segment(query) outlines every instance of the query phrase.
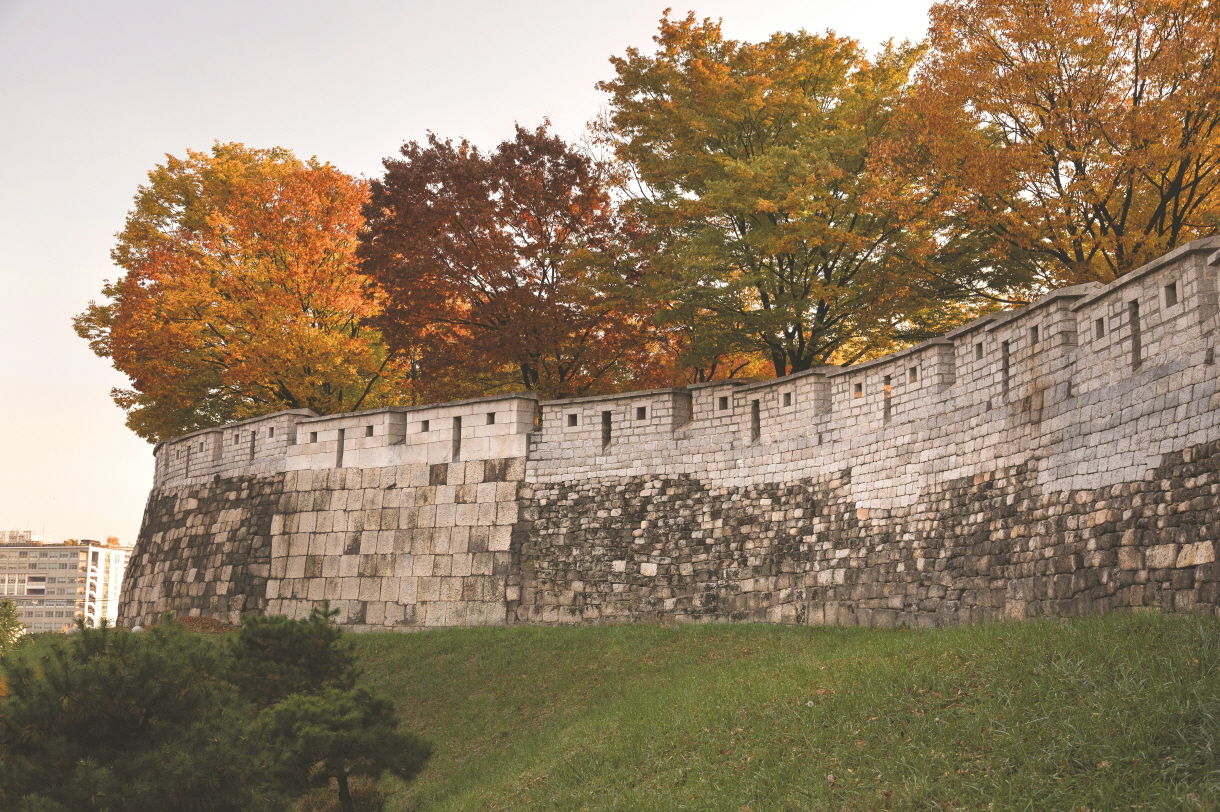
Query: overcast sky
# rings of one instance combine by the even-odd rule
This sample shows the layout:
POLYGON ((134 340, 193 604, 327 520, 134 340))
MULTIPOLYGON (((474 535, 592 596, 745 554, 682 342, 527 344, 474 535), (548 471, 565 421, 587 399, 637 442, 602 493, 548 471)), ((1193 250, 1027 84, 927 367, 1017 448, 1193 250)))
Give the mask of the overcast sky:
MULTIPOLYGON (((613 75, 607 60, 632 45, 648 52, 665 1, 505 0, 440 3, 411 0, 206 0, 0 0, 0 529, 44 530, 50 539, 118 537, 134 543, 152 475, 151 446, 128 431, 108 391, 127 382, 72 332, 71 317, 100 295, 102 281, 119 276, 108 255, 138 185, 164 156, 234 140, 255 147, 283 146, 303 157, 315 155, 352 174, 376 177, 383 158, 430 131, 490 147, 511 136, 514 121, 532 127, 548 116, 559 134, 578 140, 604 101, 594 84, 613 75)), ((755 42, 777 31, 832 29, 875 49, 883 40, 923 39, 928 4, 922 0, 706 0, 693 8, 700 17, 722 17, 726 36, 755 42)))

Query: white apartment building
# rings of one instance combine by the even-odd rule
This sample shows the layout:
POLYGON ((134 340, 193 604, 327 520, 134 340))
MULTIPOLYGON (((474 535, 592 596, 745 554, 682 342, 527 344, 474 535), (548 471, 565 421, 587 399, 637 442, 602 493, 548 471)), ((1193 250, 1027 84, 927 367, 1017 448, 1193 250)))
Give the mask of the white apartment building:
POLYGON ((113 625, 116 621, 120 588, 130 549, 91 540, 51 545, 32 542, 0 544, 0 600, 13 600, 19 618, 31 632, 60 631, 72 625, 77 617, 84 617, 89 625, 97 625, 103 618, 113 625))
POLYGON ((20 544, 41 543, 42 536, 30 530, 0 530, 0 544, 20 544))

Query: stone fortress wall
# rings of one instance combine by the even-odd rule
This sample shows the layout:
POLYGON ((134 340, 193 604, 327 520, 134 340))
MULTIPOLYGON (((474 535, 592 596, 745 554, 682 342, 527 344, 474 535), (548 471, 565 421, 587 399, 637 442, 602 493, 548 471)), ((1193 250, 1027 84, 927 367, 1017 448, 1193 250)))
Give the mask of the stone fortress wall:
POLYGON ((825 367, 759 383, 735 381, 542 403, 527 394, 319 417, 304 411, 282 412, 167 441, 156 448, 157 474, 124 588, 121 623, 150 623, 165 609, 237 621, 247 612, 302 614, 326 597, 353 628, 406 628, 474 624, 700 620, 933 625, 1155 605, 1178 611, 1214 611, 1220 601, 1214 545, 1220 530, 1220 407, 1214 349, 1220 312, 1217 294, 1220 237, 1190 243, 1108 285, 1088 284, 1059 290, 1022 309, 990 316, 902 352, 850 368, 825 367))

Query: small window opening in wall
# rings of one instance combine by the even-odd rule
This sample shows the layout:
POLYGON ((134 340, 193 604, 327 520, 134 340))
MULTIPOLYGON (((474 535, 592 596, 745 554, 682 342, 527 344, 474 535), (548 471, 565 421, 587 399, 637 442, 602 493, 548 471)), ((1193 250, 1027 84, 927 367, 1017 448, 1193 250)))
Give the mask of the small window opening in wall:
POLYGON ((318 432, 309 432, 309 443, 318 443, 318 432))
POLYGON ((1007 340, 1001 343, 1001 363, 1002 393, 1007 394, 1009 390, 1010 380, 1010 365, 1011 359, 1010 344, 1007 340))
POLYGON ((490 412, 486 414, 486 424, 491 425, 495 424, 496 420, 496 412, 490 412))
POLYGON ((883 403, 883 423, 890 423, 892 413, 891 408, 891 401, 892 391, 891 376, 885 376, 883 380, 883 390, 884 394, 883 403))
POLYGON ((980 342, 975 344, 975 360, 982 360, 983 356, 983 344, 980 342))
POLYGON ((729 406, 729 398, 726 396, 721 396, 718 400, 718 410, 727 410, 729 406))
POLYGON ((1039 328, 1040 327, 1036 326, 1031 327, 1029 332, 1030 338, 1030 342, 1031 346, 1037 345, 1039 341, 1039 328))
POLYGON ((1128 314, 1131 332, 1131 365, 1133 370, 1139 368, 1142 363, 1142 349, 1140 315, 1138 301, 1129 301, 1128 306, 1128 314))
POLYGON ((853 396, 856 398, 863 398, 863 387, 862 383, 855 383, 854 385, 853 396))
POLYGON ((914 383, 918 381, 918 367, 910 367, 908 373, 908 383, 914 383))
POLYGON ((1067 398, 1073 398, 1073 391, 1072 382, 1070 379, 1066 381, 1066 387, 1065 394, 1067 398))
POLYGON ((1095 321, 1095 338, 1100 339, 1104 337, 1106 333, 1105 324, 1105 318, 1097 318, 1095 321))
POLYGON ((641 407, 636 407, 635 414, 635 420, 642 420, 646 419, 647 415, 647 407, 641 407))
POLYGON ((1168 284, 1164 287, 1165 297, 1165 303, 1166 307, 1170 307, 1175 306, 1178 302, 1178 294, 1176 281, 1168 284))
POLYGON ((342 468, 344 463, 345 437, 346 429, 339 429, 338 433, 335 466, 337 468, 342 468))
POLYGON ((823 437, 822 433, 818 433, 817 436, 817 444, 820 445, 823 443, 823 437))
POLYGON ((751 400, 751 437, 752 441, 757 441, 761 435, 761 409, 759 400, 751 400))
POLYGON ((792 404, 792 393, 788 392, 784 392, 782 395, 782 403, 784 407, 790 407, 792 404))
POLYGON ((421 424, 421 432, 430 432, 430 420, 423 420, 421 424))
POLYGON ((602 445, 603 449, 609 447, 612 441, 612 411, 601 411, 601 425, 602 445))
POLYGON ((269 427, 268 430, 268 437, 270 438, 274 437, 275 433, 275 428, 273 427, 269 427))
POLYGON ((578 414, 567 414, 567 426, 574 427, 578 425, 578 414))
POLYGON ((462 442, 462 418, 459 416, 454 416, 452 422, 452 446, 451 461, 458 461, 460 458, 462 442))
POLYGON ((249 439, 249 459, 253 462, 256 452, 256 431, 251 431, 249 439))

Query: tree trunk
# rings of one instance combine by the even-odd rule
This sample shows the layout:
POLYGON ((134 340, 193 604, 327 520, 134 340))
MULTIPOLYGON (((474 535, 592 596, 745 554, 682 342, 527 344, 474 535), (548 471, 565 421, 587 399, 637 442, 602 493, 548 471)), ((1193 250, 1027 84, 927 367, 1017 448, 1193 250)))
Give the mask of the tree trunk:
POLYGON ((344 812, 354 812, 354 804, 349 789, 347 772, 341 772, 337 777, 340 805, 344 812))

